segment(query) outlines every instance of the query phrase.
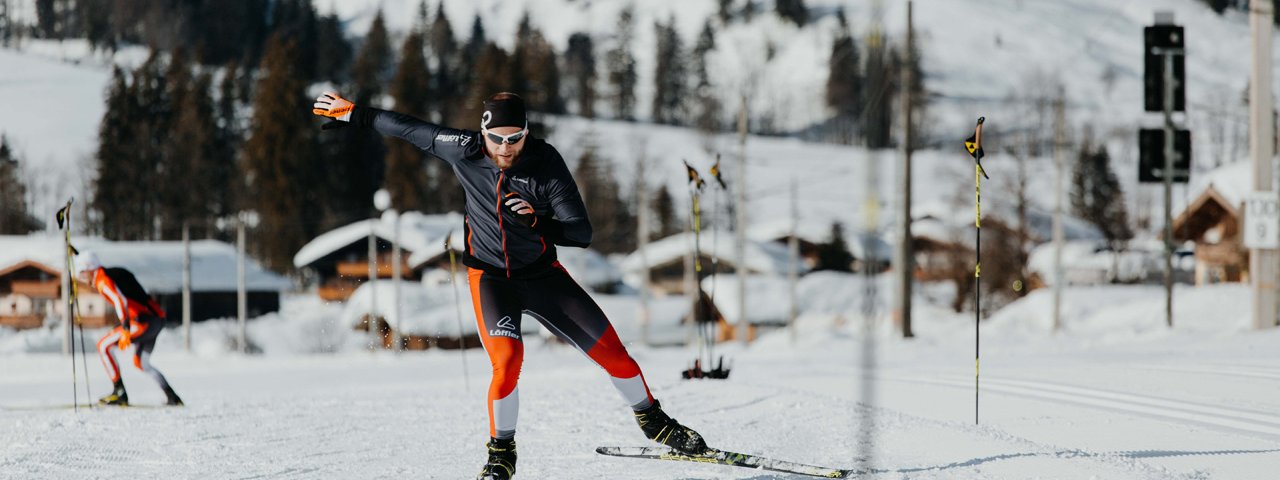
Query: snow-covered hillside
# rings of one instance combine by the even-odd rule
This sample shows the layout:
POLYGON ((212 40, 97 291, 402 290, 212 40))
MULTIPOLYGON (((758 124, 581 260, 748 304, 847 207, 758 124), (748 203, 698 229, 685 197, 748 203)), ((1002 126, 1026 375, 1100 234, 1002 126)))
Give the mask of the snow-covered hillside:
MULTIPOLYGON (((1049 2, 1014 0, 916 0, 914 15, 932 99, 926 133, 939 150, 919 154, 917 202, 938 202, 940 197, 958 197, 968 174, 958 166, 964 159, 950 142, 964 138, 975 117, 985 114, 992 132, 1016 132, 1029 126, 1027 105, 1019 100, 1058 80, 1065 84, 1071 122, 1078 127, 1088 122, 1095 137, 1112 144, 1117 174, 1135 189, 1136 128, 1147 119, 1141 111, 1141 27, 1151 23, 1153 10, 1172 10, 1187 28, 1189 125, 1196 130, 1196 163, 1201 170, 1218 162, 1238 160, 1245 152, 1227 144, 1243 140, 1243 107, 1238 102, 1249 72, 1247 18, 1235 11, 1219 17, 1197 0, 1146 0, 1140 1, 1072 0, 1049 2)), ((0 85, 7 105, 0 126, 27 164, 36 211, 47 211, 53 201, 84 190, 93 173, 85 160, 93 154, 111 62, 135 65, 145 53, 132 47, 109 59, 89 54, 83 41, 52 42, 28 40, 17 51, 0 49, 0 85)), ((902 38, 905 2, 809 0, 813 20, 803 29, 778 19, 769 4, 752 22, 733 21, 719 31, 716 50, 712 54, 712 80, 729 105, 738 105, 737 96, 747 92, 752 112, 771 114, 782 128, 801 129, 827 117, 822 97, 837 6, 846 10, 856 37, 864 38, 878 21, 892 38, 902 38), (766 62, 765 51, 771 45, 776 54, 766 62)), ((818 220, 838 214, 846 224, 855 223, 848 210, 866 197, 858 185, 867 151, 753 137, 749 142, 754 185, 763 185, 754 197, 768 208, 786 208, 774 199, 785 195, 787 177, 798 176, 803 202, 817 203, 818 220), (824 186, 845 178, 839 189, 824 186)), ((510 48, 517 23, 526 10, 553 45, 563 50, 571 33, 584 31, 594 35, 599 55, 611 48, 618 12, 629 2, 578 0, 470 1, 443 4, 459 38, 467 35, 474 15, 481 13, 488 38, 510 48)), ((628 145, 599 144, 619 166, 625 189, 639 141, 647 141, 646 153, 662 164, 649 175, 678 188, 681 174, 670 166, 683 158, 709 165, 712 151, 732 157, 737 151, 735 138, 703 139, 684 130, 626 124, 588 123, 565 119, 552 142, 572 155, 587 134, 611 132, 600 139, 628 139, 628 145)), ((715 3, 656 0, 636 3, 635 42, 640 79, 637 104, 645 117, 651 94, 655 22, 673 16, 686 44, 692 44, 704 20, 715 13, 715 3)), ((345 20, 350 36, 362 36, 379 8, 396 38, 416 20, 418 0, 351 0, 316 3, 321 12, 335 12, 345 20)), ((989 149, 993 181, 986 196, 996 210, 1010 198, 999 184, 1010 177, 1014 160, 996 149, 989 149)), ((1043 160, 1031 160, 1033 191, 1052 191, 1043 172, 1052 166, 1043 160)), ((882 189, 889 192, 897 154, 883 153, 879 169, 882 189)), ((1144 186, 1126 196, 1132 208, 1155 208, 1144 186)), ((1046 194, 1033 199, 1046 212, 1053 204, 1046 194)), ((35 10, 17 7, 19 17, 35 10)), ((1195 194, 1179 187, 1177 197, 1195 194)))

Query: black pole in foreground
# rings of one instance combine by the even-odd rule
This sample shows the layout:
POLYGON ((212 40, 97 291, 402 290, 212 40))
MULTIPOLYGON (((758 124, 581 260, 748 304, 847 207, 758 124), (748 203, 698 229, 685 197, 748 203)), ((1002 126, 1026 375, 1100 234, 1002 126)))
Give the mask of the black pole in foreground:
POLYGON ((980 356, 980 325, 981 305, 980 301, 981 241, 981 197, 980 190, 982 178, 988 178, 980 162, 984 154, 981 144, 982 128, 985 117, 980 117, 977 121, 974 134, 965 141, 966 149, 975 160, 975 224, 976 236, 975 253, 976 257, 974 293, 975 301, 975 424, 979 424, 980 356))
MULTIPOLYGON (((64 229, 65 237, 64 251, 68 285, 68 290, 63 295, 68 295, 66 308, 72 309, 66 317, 70 322, 74 317, 74 297, 70 295, 70 289, 74 287, 73 262, 69 233, 70 229, 70 209, 74 199, 70 199, 66 205, 57 211, 56 220, 60 229, 64 229)), ((75 362, 75 347, 70 345, 68 349, 71 353, 71 363, 73 370, 73 409, 78 415, 78 375, 75 362)), ((74 329, 68 328, 67 330, 71 335, 74 342, 74 329)), ((83 332, 81 332, 81 340, 83 343, 83 332)))

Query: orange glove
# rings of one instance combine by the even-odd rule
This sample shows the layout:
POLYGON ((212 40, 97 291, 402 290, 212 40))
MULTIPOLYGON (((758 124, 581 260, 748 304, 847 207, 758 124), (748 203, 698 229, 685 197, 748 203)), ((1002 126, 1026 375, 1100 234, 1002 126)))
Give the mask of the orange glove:
POLYGON ((333 118, 340 121, 349 122, 352 110, 354 109, 354 104, 340 96, 335 92, 328 91, 316 98, 313 108, 313 114, 333 118))
POLYGON ((122 333, 117 345, 121 351, 128 349, 132 345, 131 337, 129 332, 122 329, 122 333))

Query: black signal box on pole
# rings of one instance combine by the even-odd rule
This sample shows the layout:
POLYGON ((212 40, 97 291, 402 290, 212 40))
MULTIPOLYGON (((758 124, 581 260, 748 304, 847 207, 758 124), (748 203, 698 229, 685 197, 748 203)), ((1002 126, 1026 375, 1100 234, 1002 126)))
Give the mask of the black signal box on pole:
MULTIPOLYGON (((1163 172, 1165 165, 1165 131, 1161 129, 1141 129, 1139 137, 1140 154, 1139 161, 1139 183, 1160 183, 1164 181, 1163 172)), ((1174 175, 1172 179, 1173 183, 1187 183, 1190 177, 1191 151, 1191 136, 1189 130, 1178 129, 1174 138, 1174 150, 1176 154, 1174 161, 1174 175)))
MULTIPOLYGON (((1182 26, 1170 25, 1155 25, 1144 27, 1144 109, 1149 112, 1161 112, 1164 108, 1164 95, 1163 84, 1165 80, 1164 70, 1165 64, 1164 54, 1159 53, 1164 50, 1182 50, 1185 46, 1182 26)), ((1185 111, 1185 56, 1177 53, 1173 59, 1173 69, 1172 76, 1174 83, 1172 111, 1180 112, 1185 111)))

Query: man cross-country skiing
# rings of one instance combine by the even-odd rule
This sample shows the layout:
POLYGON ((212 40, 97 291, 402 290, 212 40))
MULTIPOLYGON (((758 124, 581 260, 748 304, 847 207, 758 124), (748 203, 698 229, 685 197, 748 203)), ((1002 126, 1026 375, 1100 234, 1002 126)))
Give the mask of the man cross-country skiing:
POLYGON ((86 251, 76 256, 76 269, 80 280, 91 285, 114 306, 120 324, 99 340, 97 346, 100 357, 114 386, 113 392, 99 399, 101 404, 127 406, 128 398, 113 350, 126 351, 131 345, 135 348, 133 362, 135 366, 155 379, 167 397, 166 404, 176 406, 184 404, 162 375, 149 361, 157 338, 165 323, 165 312, 137 281, 131 272, 123 268, 104 268, 95 253, 86 251))
POLYGON ((629 355, 602 310, 557 261, 555 245, 586 247, 592 240, 592 228, 575 182, 558 151, 542 139, 530 138, 524 100, 514 93, 497 93, 485 101, 479 132, 446 128, 407 115, 355 105, 330 91, 316 99, 313 113, 404 139, 450 164, 465 192, 465 257, 479 334, 494 369, 488 396, 490 424, 489 458, 479 479, 509 479, 515 472, 516 453, 514 440, 518 409, 517 382, 524 353, 520 326, 522 313, 530 315, 561 339, 577 348, 606 371, 615 387, 634 412, 636 420, 647 437, 684 453, 699 454, 708 448, 700 435, 669 417, 651 395, 638 365, 629 355))

